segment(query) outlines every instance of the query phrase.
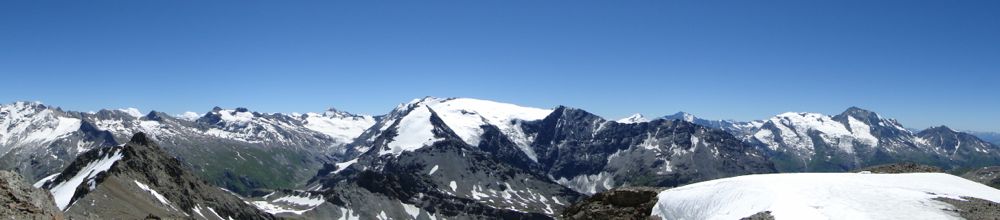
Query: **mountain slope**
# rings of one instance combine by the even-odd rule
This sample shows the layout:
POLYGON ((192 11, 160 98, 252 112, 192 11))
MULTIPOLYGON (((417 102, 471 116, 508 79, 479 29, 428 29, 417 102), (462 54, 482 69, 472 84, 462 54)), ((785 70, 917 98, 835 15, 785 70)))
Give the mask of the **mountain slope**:
POLYGON ((17 102, 0 106, 0 169, 16 171, 30 181, 37 180, 61 169, 70 163, 78 154, 91 149, 117 145, 116 141, 111 133, 97 128, 95 124, 80 119, 71 113, 35 102, 17 102))
POLYGON ((337 162, 346 150, 345 145, 366 128, 375 123, 375 117, 355 115, 331 109, 321 114, 313 113, 294 115, 257 113, 244 108, 230 109, 216 108, 200 117, 178 118, 155 110, 143 116, 137 109, 102 110, 97 112, 79 112, 65 111, 36 103, 16 102, 8 105, 0 105, 0 152, 0 168, 16 170, 30 180, 37 180, 61 170, 78 154, 92 148, 112 146, 128 141, 134 132, 143 132, 160 143, 167 152, 180 159, 199 175, 215 184, 245 195, 259 188, 293 188, 303 185, 323 164, 337 162))
POLYGON ((269 214, 262 212, 244 202, 236 196, 219 188, 209 185, 186 170, 179 161, 168 154, 143 133, 136 133, 127 144, 105 148, 95 149, 82 154, 62 172, 39 181, 34 185, 51 191, 59 208, 65 211, 70 218, 79 219, 101 219, 114 218, 137 219, 152 216, 168 218, 223 219, 268 219, 272 218, 269 214))

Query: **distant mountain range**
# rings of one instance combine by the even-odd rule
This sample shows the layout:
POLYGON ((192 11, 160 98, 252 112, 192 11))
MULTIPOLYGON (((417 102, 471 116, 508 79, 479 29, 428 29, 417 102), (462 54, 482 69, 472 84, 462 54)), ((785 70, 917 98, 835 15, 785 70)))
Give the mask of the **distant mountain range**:
MULTIPOLYGON (((766 120, 745 122, 701 119, 685 112, 653 119, 638 115, 610 121, 581 109, 563 106, 543 109, 477 99, 428 97, 401 104, 384 116, 361 116, 335 110, 303 114, 256 113, 244 108, 228 109, 216 108, 200 116, 173 116, 154 111, 144 115, 128 109, 81 113, 29 102, 19 102, 0 106, 0 168, 14 170, 50 189, 85 164, 123 163, 124 158, 102 163, 92 158, 116 158, 117 152, 154 143, 167 157, 173 157, 192 174, 241 197, 248 204, 279 217, 390 219, 482 218, 487 217, 523 218, 552 218, 571 203, 587 195, 623 186, 647 186, 670 187, 720 178, 757 173, 847 171, 878 164, 912 161, 957 170, 1000 164, 1000 147, 971 135, 942 126, 913 133, 898 122, 867 110, 853 107, 835 116, 812 113, 782 113, 766 120), (142 133, 142 143, 136 142, 135 133, 142 133)), ((221 217, 251 213, 237 205, 207 204, 221 199, 187 200, 173 213, 170 206, 157 205, 162 216, 205 215, 209 206, 221 217)), ((174 189, 156 182, 183 174, 166 174, 155 177, 130 175, 120 181, 135 180, 162 194, 174 189)), ((67 205, 88 197, 72 194, 67 205)), ((92 210, 81 210, 78 215, 100 215, 92 210)), ((80 192, 100 191, 98 184, 80 192)), ((130 157, 142 157, 149 151, 140 151, 130 157)))

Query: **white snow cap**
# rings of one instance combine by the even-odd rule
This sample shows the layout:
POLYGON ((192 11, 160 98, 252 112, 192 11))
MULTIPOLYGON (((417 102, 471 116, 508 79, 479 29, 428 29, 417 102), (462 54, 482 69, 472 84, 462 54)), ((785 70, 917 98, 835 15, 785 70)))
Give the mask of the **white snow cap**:
POLYGON ((129 108, 119 109, 117 110, 126 113, 133 117, 138 118, 142 117, 143 115, 139 109, 130 107, 129 108))
POLYGON ((183 113, 176 116, 178 118, 189 121, 194 121, 201 117, 201 115, 195 112, 189 111, 187 111, 183 113))
POLYGON ((471 145, 478 145, 483 132, 481 125, 493 125, 510 138, 531 158, 536 158, 534 153, 529 147, 530 139, 520 128, 520 121, 527 121, 540 120, 550 114, 553 110, 518 106, 513 104, 467 98, 450 98, 446 99, 440 98, 428 97, 423 99, 418 99, 401 106, 397 110, 407 106, 414 106, 413 110, 401 119, 397 129, 399 134, 390 145, 393 153, 398 153, 402 150, 414 150, 436 141, 431 131, 434 127, 429 123, 430 111, 434 111, 441 120, 450 128, 464 141, 471 145))
POLYGON ((739 219, 766 211, 778 219, 961 219, 953 212, 947 210, 955 209, 951 205, 933 199, 943 197, 957 199, 961 197, 973 197, 1000 203, 1000 190, 952 175, 941 173, 881 174, 838 173, 795 173, 791 174, 771 174, 751 175, 707 181, 667 190, 661 192, 651 214, 666 219, 739 219))
POLYGON ((642 114, 637 113, 628 117, 617 120, 616 122, 629 124, 634 123, 649 122, 650 120, 644 117, 642 114))

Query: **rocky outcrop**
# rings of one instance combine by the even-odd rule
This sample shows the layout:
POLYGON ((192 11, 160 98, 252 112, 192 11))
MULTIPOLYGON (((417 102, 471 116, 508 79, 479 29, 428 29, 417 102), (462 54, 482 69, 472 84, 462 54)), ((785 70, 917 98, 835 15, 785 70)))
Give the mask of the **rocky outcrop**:
POLYGON ((127 144, 108 148, 96 149, 83 154, 59 174, 35 184, 51 191, 56 198, 56 205, 65 212, 68 217, 75 219, 142 219, 148 217, 172 219, 274 219, 271 215, 255 208, 231 193, 205 182, 186 169, 179 160, 169 155, 143 133, 136 133, 127 144))
POLYGON ((664 189, 660 188, 645 187, 625 187, 602 192, 594 195, 574 204, 562 212, 562 218, 567 219, 610 219, 633 220, 643 220, 649 218, 651 211, 657 200, 657 194, 664 189))
POLYGON ((46 220, 50 219, 59 220, 64 219, 62 212, 56 207, 52 197, 49 193, 43 190, 35 188, 25 182, 20 175, 7 171, 0 171, 0 205, 0 216, 11 219, 25 219, 46 220))
POLYGON ((939 167, 933 166, 920 164, 909 162, 905 162, 903 163, 887 164, 874 166, 856 170, 856 172, 862 172, 867 171, 873 173, 893 174, 900 173, 941 173, 945 171, 939 167))

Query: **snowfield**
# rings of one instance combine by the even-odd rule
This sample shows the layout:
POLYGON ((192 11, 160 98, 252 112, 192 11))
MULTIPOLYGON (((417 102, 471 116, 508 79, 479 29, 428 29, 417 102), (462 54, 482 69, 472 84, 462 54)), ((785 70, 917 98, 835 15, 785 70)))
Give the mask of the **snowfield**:
POLYGON ((1000 191, 981 184, 948 174, 937 173, 884 174, 825 173, 797 173, 793 174, 773 174, 751 175, 708 181, 671 189, 661 192, 651 214, 666 219, 739 219, 768 210, 777 219, 962 219, 955 213, 943 209, 954 209, 952 205, 932 199, 942 197, 957 199, 961 197, 971 197, 1000 202, 1000 191))

